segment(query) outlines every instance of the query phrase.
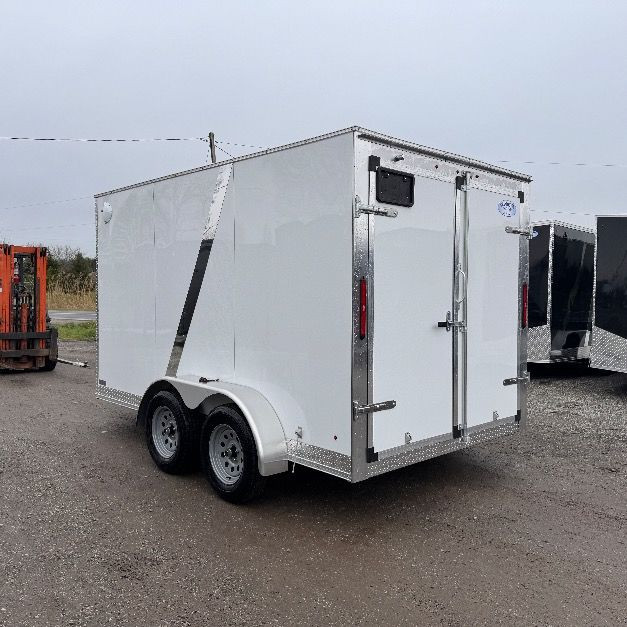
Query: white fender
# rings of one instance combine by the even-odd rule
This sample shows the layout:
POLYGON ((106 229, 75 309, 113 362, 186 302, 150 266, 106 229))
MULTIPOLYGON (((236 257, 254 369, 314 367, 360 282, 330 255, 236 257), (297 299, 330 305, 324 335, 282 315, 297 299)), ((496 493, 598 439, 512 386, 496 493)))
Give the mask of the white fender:
POLYGON ((288 470, 286 437, 280 421, 273 407, 262 394, 250 387, 232 383, 217 381, 212 381, 205 383, 172 377, 166 377, 162 380, 168 381, 179 393, 187 408, 193 410, 197 408, 207 399, 216 394, 221 394, 232 400, 239 408, 248 422, 254 437, 257 449, 259 465, 259 471, 262 476, 277 474, 288 470))

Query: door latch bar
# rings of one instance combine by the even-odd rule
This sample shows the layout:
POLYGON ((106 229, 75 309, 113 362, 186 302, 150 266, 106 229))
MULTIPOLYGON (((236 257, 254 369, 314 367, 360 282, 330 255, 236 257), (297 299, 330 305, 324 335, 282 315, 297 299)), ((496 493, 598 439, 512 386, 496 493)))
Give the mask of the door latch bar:
POLYGON ((527 385, 530 380, 530 376, 528 372, 524 372, 522 376, 505 379, 503 382, 503 386, 514 385, 521 383, 527 385))
POLYGON ((449 310, 446 315, 446 321, 439 321, 437 324, 438 328, 445 328, 448 333, 453 328, 458 328, 463 332, 466 328, 466 323, 463 321, 453 321, 452 316, 449 310))
POLYGON ((364 204, 361 200, 359 196, 356 196, 354 206, 354 217, 356 218, 363 214, 369 214, 395 218, 398 216, 398 211, 395 209, 382 207, 378 207, 373 205, 364 204))
POLYGON ((355 421, 360 415, 362 415, 396 408, 396 402, 397 401, 393 400, 383 402, 364 405, 359 405, 357 401, 353 401, 353 416, 355 421))
POLYGON ((505 226, 505 231, 510 234, 520 235, 525 237, 530 240, 534 237, 532 228, 522 228, 510 226, 505 226))

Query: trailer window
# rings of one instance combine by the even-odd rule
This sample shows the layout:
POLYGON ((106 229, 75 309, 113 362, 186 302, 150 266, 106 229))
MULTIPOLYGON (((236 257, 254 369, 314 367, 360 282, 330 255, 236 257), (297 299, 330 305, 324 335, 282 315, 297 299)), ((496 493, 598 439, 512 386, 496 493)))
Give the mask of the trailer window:
POLYGON ((549 252, 550 225, 533 226, 534 235, 529 244, 529 275, 528 308, 528 324, 530 328, 541 326, 548 324, 548 286, 549 252))

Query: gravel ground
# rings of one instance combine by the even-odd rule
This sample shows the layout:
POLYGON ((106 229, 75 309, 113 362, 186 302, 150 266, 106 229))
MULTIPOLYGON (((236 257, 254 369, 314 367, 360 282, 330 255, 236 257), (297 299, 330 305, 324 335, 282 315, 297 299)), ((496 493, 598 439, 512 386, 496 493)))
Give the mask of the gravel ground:
MULTIPOLYGON (((299 467, 294 474, 272 479, 265 500, 242 508, 218 500, 199 473, 184 477, 165 476, 154 467, 132 413, 94 399, 94 371, 59 365, 55 372, 0 375, 0 492, 0 625, 270 625, 417 624, 624 625, 627 617, 627 376, 545 370, 536 372, 530 388, 530 419, 526 432, 354 485, 299 467)), ((78 342, 61 345, 61 355, 94 362, 94 345, 78 342)))

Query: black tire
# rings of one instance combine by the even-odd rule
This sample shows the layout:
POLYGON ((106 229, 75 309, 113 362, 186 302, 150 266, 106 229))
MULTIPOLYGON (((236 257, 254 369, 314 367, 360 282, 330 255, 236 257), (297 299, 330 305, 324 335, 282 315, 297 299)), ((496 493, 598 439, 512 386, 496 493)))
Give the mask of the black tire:
POLYGON ((40 370, 45 371, 53 371, 56 367, 57 363, 57 359, 50 359, 46 356, 44 366, 41 367, 40 370))
POLYGON ((148 403, 145 418, 145 432, 148 449, 156 465, 165 472, 172 474, 178 474, 188 471, 192 466, 197 453, 198 439, 198 425, 182 402, 173 393, 166 391, 161 391, 151 398, 148 403), (163 424, 155 426, 155 432, 153 435, 153 423, 160 420, 163 424))
MULTIPOLYGON (((246 420, 235 406, 227 405, 214 409, 206 419, 202 429, 200 444, 200 453, 203 472, 211 485, 221 498, 232 503, 245 503, 261 495, 265 487, 266 479, 259 473, 258 464, 258 455, 253 435, 246 420), (242 469, 238 477, 228 482, 218 475, 211 460, 210 450, 213 431, 220 429, 215 433, 225 432, 224 425, 232 431, 231 436, 241 448, 241 455, 242 469)), ((238 463, 229 461, 228 452, 224 451, 225 466, 229 464, 238 463)))

